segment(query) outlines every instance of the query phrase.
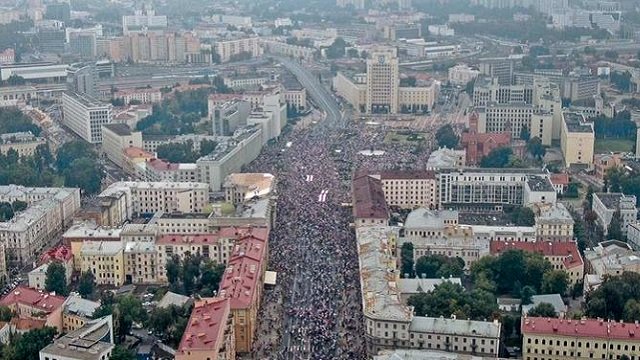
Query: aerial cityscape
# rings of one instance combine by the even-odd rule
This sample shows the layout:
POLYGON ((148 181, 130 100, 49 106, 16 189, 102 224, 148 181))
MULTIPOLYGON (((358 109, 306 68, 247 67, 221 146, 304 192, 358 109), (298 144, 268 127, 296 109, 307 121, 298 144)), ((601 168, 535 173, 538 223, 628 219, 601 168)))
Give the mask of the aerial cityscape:
POLYGON ((457 360, 516 359, 532 360, 591 359, 640 360, 640 0, 0 0, 0 360, 457 360))

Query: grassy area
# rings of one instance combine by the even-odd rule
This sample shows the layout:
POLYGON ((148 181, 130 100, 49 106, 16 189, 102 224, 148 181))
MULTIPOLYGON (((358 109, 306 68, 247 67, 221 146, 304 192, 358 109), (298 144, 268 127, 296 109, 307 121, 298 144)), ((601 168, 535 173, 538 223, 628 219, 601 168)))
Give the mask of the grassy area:
POLYGON ((396 143, 398 142, 415 144, 425 140, 425 133, 421 132, 411 131, 389 131, 386 135, 384 141, 386 143, 396 143))
POLYGON ((631 152, 633 145, 633 141, 624 139, 595 139, 595 153, 620 152, 631 152))

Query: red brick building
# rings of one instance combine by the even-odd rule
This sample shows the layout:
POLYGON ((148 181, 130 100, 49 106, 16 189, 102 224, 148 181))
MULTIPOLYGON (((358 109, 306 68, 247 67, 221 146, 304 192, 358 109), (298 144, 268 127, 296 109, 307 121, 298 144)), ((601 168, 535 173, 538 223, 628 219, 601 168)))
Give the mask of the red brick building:
POLYGON ((510 130, 506 129, 501 133, 477 133, 477 127, 478 117, 477 113, 472 113, 469 117, 469 131, 462 134, 461 143, 466 152, 466 161, 467 165, 477 165, 481 160, 485 156, 493 149, 510 145, 511 141, 511 135, 510 130))

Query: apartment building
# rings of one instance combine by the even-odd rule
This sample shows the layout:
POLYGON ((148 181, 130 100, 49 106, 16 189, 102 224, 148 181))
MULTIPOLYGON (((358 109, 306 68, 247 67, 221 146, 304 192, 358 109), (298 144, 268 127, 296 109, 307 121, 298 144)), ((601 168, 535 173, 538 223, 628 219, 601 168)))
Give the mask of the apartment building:
MULTIPOLYGON (((593 196, 593 203, 592 208, 596 215, 598 223, 602 226, 605 235, 607 234, 609 225, 615 213, 618 212, 620 216, 621 228, 623 235, 627 234, 630 225, 637 222, 637 217, 638 211, 636 207, 636 197, 633 195, 626 195, 622 193, 595 193, 593 196)), ((624 239, 615 239, 619 241, 624 239)))
POLYGON ((560 203, 549 204, 538 206, 536 209, 535 225, 536 231, 536 237, 538 241, 564 242, 573 241, 574 237, 573 229, 574 223, 573 217, 571 215, 564 205, 560 203))
POLYGON ((135 214, 153 214, 160 211, 168 213, 178 212, 187 213, 200 213, 208 203, 208 188, 207 184, 195 182, 116 182, 103 191, 98 197, 114 199, 113 206, 121 218, 119 223, 133 219, 135 214))
POLYGON ((107 285, 117 287, 122 286, 125 281, 125 267, 123 254, 124 250, 124 245, 119 241, 85 241, 82 245, 80 252, 80 263, 82 272, 90 272, 94 274, 96 285, 107 285))
POLYGON ((157 212, 150 221, 150 222, 158 227, 159 234, 205 234, 214 232, 214 228, 209 214, 201 213, 171 213, 157 212))
POLYGON ((125 269, 124 276, 124 282, 128 284, 155 284, 159 282, 158 270, 157 247, 153 242, 134 242, 124 242, 124 265, 125 269))
POLYGON ((465 64, 460 64, 448 69, 448 79, 451 84, 460 86, 464 86, 470 82, 476 79, 480 73, 480 71, 476 69, 472 68, 465 64))
POLYGON ((184 333, 175 355, 175 360, 231 360, 236 358, 234 328, 235 322, 230 307, 230 300, 226 298, 206 298, 196 301, 184 333))
POLYGON ((228 40, 219 40, 214 43, 214 50, 219 57, 221 63, 226 63, 235 60, 237 57, 245 55, 254 58, 259 56, 262 54, 263 50, 261 46, 259 37, 249 37, 245 38, 228 40))
POLYGON ((397 262, 394 253, 398 232, 396 228, 381 226, 360 227, 356 231, 356 235, 359 258, 359 268, 363 302, 363 309, 365 325, 365 337, 367 353, 371 356, 378 354, 379 350, 399 349, 441 350, 452 353, 467 354, 478 356, 497 356, 500 344, 500 324, 496 322, 489 322, 441 318, 419 317, 414 315, 411 308, 401 301, 400 292, 396 285, 398 279, 397 262))
POLYGON ((140 9, 135 11, 134 15, 125 15, 122 19, 123 33, 126 35, 131 33, 146 32, 163 32, 168 26, 167 16, 163 15, 156 15, 154 10, 150 8, 146 8, 144 9, 140 9))
POLYGON ((60 235, 69 224, 80 207, 80 191, 76 188, 31 188, 14 185, 0 186, 0 201, 12 203, 17 200, 28 203, 28 208, 7 222, 0 222, 0 243, 5 244, 9 261, 24 264, 36 259, 56 236, 60 235))
POLYGON ((166 265, 174 256, 183 259, 188 255, 193 255, 198 254, 219 264, 226 264, 232 253, 236 238, 235 233, 221 232, 223 233, 206 233, 194 235, 178 235, 169 234, 160 236, 157 240, 155 245, 157 253, 158 270, 157 273, 158 279, 161 283, 165 283, 169 280, 166 277, 166 265))
POLYGON ((38 146, 44 145, 48 144, 45 139, 41 137, 37 137, 30 132, 21 132, 0 134, 0 154, 6 155, 11 150, 16 151, 20 157, 26 157, 33 156, 38 146))
POLYGON ((159 234, 159 228, 157 224, 151 223, 141 224, 129 223, 124 225, 120 234, 120 238, 124 243, 133 242, 155 242, 156 238, 159 234))
POLYGON ((248 102, 240 100, 233 100, 214 107, 209 109, 210 118, 213 125, 213 135, 229 136, 233 135, 234 132, 242 126, 246 124, 246 120, 250 113, 250 105, 248 102))
POLYGON ((66 246, 62 245, 55 248, 50 249, 41 256, 41 265, 29 272, 28 279, 29 287, 41 290, 45 289, 46 276, 48 267, 51 262, 56 262, 63 265, 65 272, 65 276, 67 284, 71 283, 71 279, 73 271, 73 255, 71 249, 66 246))
POLYGON ((152 103, 159 103, 162 99, 162 94, 160 89, 152 88, 145 88, 143 89, 119 90, 113 94, 113 99, 122 99, 125 105, 127 105, 134 101, 145 104, 152 103))
POLYGON ((265 273, 268 260, 267 238, 265 233, 254 235, 253 229, 240 235, 235 244, 219 287, 219 296, 230 299, 231 309, 235 323, 236 353, 247 353, 251 351, 258 324, 258 313, 265 281, 265 273))
POLYGON ((343 98, 347 102, 352 105, 354 109, 362 113, 366 112, 367 93, 366 78, 365 74, 352 75, 342 71, 339 71, 332 81, 333 88, 337 95, 343 98))
POLYGON ((102 103, 86 95, 75 93, 65 92, 62 97, 63 115, 63 124, 65 125, 84 140, 90 143, 94 144, 102 142, 102 126, 111 122, 112 118, 112 106, 109 104, 102 103))
POLYGON ((523 126, 530 130, 531 137, 537 137, 541 139, 543 145, 551 145, 553 124, 553 114, 549 112, 524 103, 512 103, 506 104, 490 103, 485 106, 477 107, 476 111, 478 115, 478 133, 493 133, 510 132, 512 138, 518 139, 523 126))
POLYGON ((512 84, 514 76, 515 60, 507 58, 484 58, 480 59, 479 68, 481 74, 493 78, 497 78, 498 84, 503 85, 508 85, 512 84))
POLYGON ((261 128, 257 126, 253 126, 240 129, 235 133, 233 137, 223 138, 214 151, 211 153, 198 159, 196 163, 198 170, 198 175, 200 180, 207 183, 211 191, 220 191, 222 187, 224 180, 229 174, 241 172, 242 167, 255 159, 259 154, 262 147, 262 141, 263 137, 261 128))
POLYGON ((118 166, 123 169, 127 167, 126 161, 125 150, 132 147, 137 148, 142 148, 142 133, 138 131, 132 131, 127 125, 120 123, 114 123, 102 125, 102 141, 101 148, 106 157, 118 166))
POLYGON ((72 225, 62 236, 63 242, 65 245, 70 247, 73 258, 74 271, 81 271, 81 250, 85 241, 98 242, 119 242, 122 229, 118 227, 101 227, 91 222, 87 222, 72 225))
POLYGON ((555 270, 561 270, 567 274, 571 285, 584 281, 585 265, 577 246, 577 243, 573 241, 569 242, 548 242, 544 241, 534 242, 524 242, 492 241, 490 244, 490 254, 494 256, 498 256, 509 250, 520 250, 533 253, 539 253, 550 262, 555 270))
POLYGON ((266 53, 274 54, 288 57, 292 57, 298 59, 303 59, 307 61, 313 60, 316 55, 317 51, 315 48, 293 45, 273 40, 262 40, 262 46, 266 53))
POLYGON ((94 312, 100 307, 100 303, 81 298, 80 296, 68 296, 63 305, 62 316, 62 324, 63 332, 67 333, 73 331, 77 330, 83 327, 92 320, 94 312))
POLYGON ((404 225, 404 235, 397 240, 400 248, 405 242, 411 242, 414 248, 413 255, 415 260, 422 256, 441 255, 448 257, 458 257, 465 261, 465 268, 468 268, 481 257, 489 253, 489 241, 475 236, 472 227, 458 224, 458 211, 442 210, 431 210, 424 208, 420 208, 413 211, 408 215, 404 225))
POLYGON ((44 320, 46 326, 50 326, 56 328, 58 332, 62 332, 62 308, 66 298, 63 297, 22 286, 19 286, 0 299, 0 306, 5 306, 15 313, 19 318, 23 319, 44 320))
POLYGON ((55 339, 52 344, 48 345, 39 351, 39 360, 101 360, 110 358, 115 346, 112 314, 107 316, 89 321, 83 326, 74 331, 65 334, 55 339))
POLYGON ((595 136, 593 124, 586 122, 583 115, 578 113, 562 112, 563 119, 561 133, 561 149, 564 159, 565 165, 569 167, 573 165, 590 167, 592 165, 594 149, 595 136))
POLYGON ((522 319, 523 348, 523 360, 548 359, 552 360, 569 359, 619 359, 624 355, 630 358, 637 358, 640 351, 640 340, 635 337, 635 331, 640 329, 638 324, 619 322, 602 319, 588 319, 584 318, 579 320, 548 318, 527 317, 522 319))
POLYGON ((603 282, 606 276, 618 276, 625 272, 633 272, 640 273, 640 260, 639 253, 633 250, 629 244, 615 240, 609 240, 598 243, 598 245, 584 250, 585 270, 589 275, 585 276, 584 283, 584 290, 587 292, 594 290, 603 282))
POLYGON ((225 192, 225 201, 234 205, 240 204, 257 197, 260 198, 264 197, 275 191, 275 178, 272 174, 264 173, 235 173, 227 176, 224 181, 223 188, 225 192))
POLYGON ((145 161, 137 163, 135 169, 136 178, 143 180, 141 181, 158 182, 193 182, 198 181, 198 171, 196 163, 172 163, 161 159, 153 158, 145 161))
POLYGON ((378 174, 369 175, 381 181, 385 199, 388 205, 411 209, 412 208, 422 207, 435 208, 437 205, 437 186, 435 172, 431 171, 383 171, 378 174))

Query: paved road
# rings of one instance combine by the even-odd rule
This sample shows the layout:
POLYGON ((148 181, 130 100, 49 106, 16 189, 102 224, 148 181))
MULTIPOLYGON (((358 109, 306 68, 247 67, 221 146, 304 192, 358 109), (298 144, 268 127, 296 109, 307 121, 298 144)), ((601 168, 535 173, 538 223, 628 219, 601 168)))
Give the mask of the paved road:
POLYGON ((341 107, 335 99, 335 98, 319 81, 317 77, 301 66, 298 62, 283 58, 277 58, 288 70, 294 74, 303 87, 305 87, 315 103, 325 112, 326 116, 327 125, 337 125, 343 128, 346 126, 346 120, 341 111, 341 107))

